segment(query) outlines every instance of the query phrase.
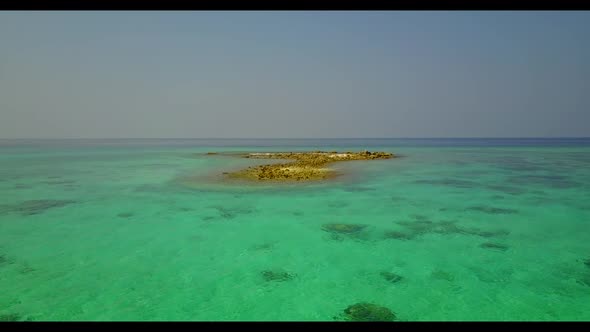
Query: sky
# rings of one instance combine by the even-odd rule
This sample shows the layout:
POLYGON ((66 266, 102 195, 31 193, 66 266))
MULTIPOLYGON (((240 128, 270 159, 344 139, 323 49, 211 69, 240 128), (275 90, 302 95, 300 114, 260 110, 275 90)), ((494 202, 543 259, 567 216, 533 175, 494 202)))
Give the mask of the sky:
POLYGON ((24 12, 0 11, 0 138, 335 138, 412 137, 590 137, 590 12, 429 11, 275 11, 208 11, 24 12))

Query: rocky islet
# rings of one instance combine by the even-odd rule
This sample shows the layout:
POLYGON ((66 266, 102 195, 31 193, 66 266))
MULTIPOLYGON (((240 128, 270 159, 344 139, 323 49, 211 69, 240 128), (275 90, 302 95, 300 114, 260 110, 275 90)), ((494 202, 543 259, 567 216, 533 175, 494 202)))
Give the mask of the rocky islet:
MULTIPOLYGON (((254 166, 233 172, 223 172, 223 174, 229 178, 259 181, 271 180, 278 181, 302 181, 323 180, 332 178, 337 176, 337 172, 327 166, 333 163, 343 161, 366 160, 389 159, 394 157, 393 153, 383 152, 371 152, 367 151, 357 152, 347 152, 341 153, 334 151, 330 152, 320 151, 312 152, 281 152, 253 153, 239 154, 242 158, 259 159, 273 159, 292 160, 291 162, 254 166)), ((219 153, 210 152, 206 155, 214 155, 219 153)))

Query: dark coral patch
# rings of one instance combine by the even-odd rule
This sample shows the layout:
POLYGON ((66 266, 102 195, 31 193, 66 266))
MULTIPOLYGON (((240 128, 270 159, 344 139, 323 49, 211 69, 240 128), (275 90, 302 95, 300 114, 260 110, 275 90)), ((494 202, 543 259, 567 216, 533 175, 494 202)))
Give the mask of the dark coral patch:
POLYGON ((294 278, 294 275, 284 271, 283 271, 266 270, 261 272, 261 274, 264 280, 268 282, 283 282, 291 280, 294 278))
POLYGON ((11 313, 9 314, 4 314, 0 315, 0 322, 8 322, 27 321, 32 321, 30 318, 24 317, 22 315, 15 313, 11 313))
POLYGON ((4 206, 3 209, 5 211, 18 213, 22 215, 34 215, 42 213, 50 209, 57 208, 76 203, 76 201, 70 200, 56 200, 46 199, 44 200, 29 200, 13 205, 8 206, 4 206))
POLYGON ((448 281, 451 282, 454 280, 454 276, 451 274, 447 272, 442 270, 437 269, 432 271, 431 276, 433 279, 442 280, 448 281))
POLYGON ((342 190, 349 192, 363 192, 374 191, 377 189, 365 187, 349 187, 342 190))
POLYGON ((403 277, 397 274, 391 272, 383 271, 381 272, 380 273, 381 277, 382 277, 387 281, 391 283, 396 283, 400 282, 403 278, 403 277))
POLYGON ((487 238, 501 236, 509 234, 509 232, 505 230, 482 230, 478 228, 471 228, 458 225, 453 221, 446 221, 434 222, 427 220, 418 220, 414 221, 401 221, 397 223, 405 228, 405 231, 389 231, 385 233, 385 238, 408 240, 420 236, 431 233, 449 235, 455 234, 466 235, 473 235, 487 238))
POLYGON ((493 231, 478 231, 474 233, 476 235, 487 238, 493 237, 504 236, 505 236, 511 233, 510 232, 506 230, 497 230, 493 231))
POLYGON ((265 243, 261 244, 255 245, 249 248, 252 250, 257 251, 270 251, 274 248, 274 244, 270 243, 265 243))
POLYGON ((577 282, 582 285, 590 287, 590 274, 584 274, 576 279, 576 283, 577 282))
POLYGON ((518 213, 518 210, 506 208, 501 208, 486 206, 475 206, 467 208, 467 210, 477 211, 486 213, 491 214, 513 214, 518 213))
POLYGON ((415 235, 416 234, 397 231, 388 231, 383 235, 388 239, 408 240, 412 240, 417 236, 415 235))
POLYGON ((472 181, 455 179, 443 179, 439 180, 417 180, 413 182, 419 184, 424 184, 441 186, 445 186, 459 188, 473 188, 478 186, 478 183, 472 181))
POLYGON ((480 247, 483 248, 495 250, 506 251, 509 247, 505 245, 497 243, 487 242, 481 244, 480 247))
POLYGON ((6 264, 10 264, 11 262, 4 254, 0 254, 0 266, 6 264))
POLYGON ((395 313, 388 308, 371 303, 361 302, 347 307, 344 311, 344 319, 351 321, 395 321, 396 317, 395 313))
POLYGON ((512 177, 510 178, 510 182, 528 186, 533 185, 537 185, 546 187, 564 189, 576 187, 580 185, 580 184, 570 180, 568 177, 557 175, 524 175, 526 176, 512 177))
POLYGON ((322 225, 322 230, 333 233, 348 234, 353 234, 358 233, 367 227, 366 225, 354 224, 328 223, 330 224, 326 224, 322 225))
POLYGON ((513 195, 520 195, 526 192, 526 190, 515 187, 500 185, 491 185, 486 187, 489 189, 494 190, 513 195))
POLYGON ((73 180, 54 180, 52 181, 42 181, 41 183, 53 185, 58 185, 62 184, 67 185, 75 184, 77 182, 73 180))
POLYGON ((435 225, 432 221, 426 220, 419 220, 417 221, 412 222, 408 222, 402 221, 397 223, 401 225, 402 225, 408 229, 416 235, 420 235, 431 232, 435 227, 435 225))
POLYGON ((250 214, 256 211, 252 208, 246 207, 231 207, 217 206, 213 206, 213 208, 217 210, 222 218, 227 219, 233 219, 239 215, 244 214, 250 214))
POLYGON ((339 201, 335 202, 331 202, 327 203, 327 206, 334 208, 343 208, 348 206, 350 204, 347 202, 342 201, 339 201))

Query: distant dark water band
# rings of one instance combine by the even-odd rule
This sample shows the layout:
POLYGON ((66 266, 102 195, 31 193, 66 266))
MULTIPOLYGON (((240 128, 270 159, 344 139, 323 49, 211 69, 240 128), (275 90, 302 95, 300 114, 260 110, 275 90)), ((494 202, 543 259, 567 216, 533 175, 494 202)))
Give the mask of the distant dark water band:
POLYGON ((163 146, 226 147, 270 147, 277 146, 286 147, 290 146, 297 147, 317 146, 330 147, 356 147, 363 146, 368 147, 375 146, 384 147, 388 146, 397 147, 504 147, 519 146, 542 147, 590 147, 590 137, 584 138, 374 138, 368 139, 350 138, 328 139, 45 139, 0 139, 0 147, 45 147, 108 146, 128 146, 159 147, 163 146))

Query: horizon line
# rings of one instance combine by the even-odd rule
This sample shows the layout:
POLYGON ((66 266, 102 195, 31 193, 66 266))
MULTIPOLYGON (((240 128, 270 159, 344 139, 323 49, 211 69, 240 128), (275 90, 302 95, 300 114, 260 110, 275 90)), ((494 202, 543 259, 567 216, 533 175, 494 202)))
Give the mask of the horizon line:
POLYGON ((344 139, 353 140, 367 139, 367 140, 390 139, 590 139, 590 136, 520 136, 522 137, 514 136, 497 137, 491 136, 465 136, 461 137, 327 137, 313 138, 291 137, 278 137, 274 138, 264 137, 257 138, 235 137, 151 137, 127 137, 115 138, 97 137, 93 138, 75 137, 49 138, 37 138, 33 137, 21 138, 0 138, 0 140, 340 140, 344 139))

